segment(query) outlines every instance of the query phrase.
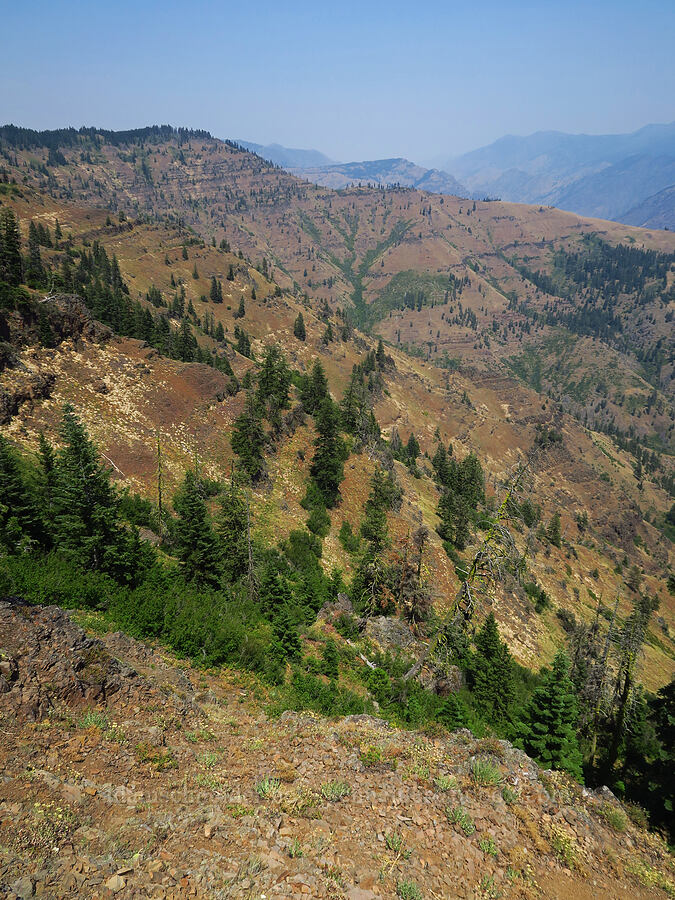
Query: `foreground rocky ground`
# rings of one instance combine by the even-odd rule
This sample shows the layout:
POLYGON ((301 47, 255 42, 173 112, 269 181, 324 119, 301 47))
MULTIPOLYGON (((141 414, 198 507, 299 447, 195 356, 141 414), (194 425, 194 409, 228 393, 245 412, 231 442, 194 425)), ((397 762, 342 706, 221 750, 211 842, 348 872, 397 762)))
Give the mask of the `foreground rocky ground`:
POLYGON ((468 731, 436 736, 400 731, 367 716, 331 721, 291 712, 273 721, 264 714, 260 686, 236 673, 206 673, 118 633, 92 638, 56 607, 28 607, 7 598, 0 603, 0 893, 1 897, 159 898, 259 898, 304 896, 361 900, 380 897, 422 898, 637 898, 674 895, 672 863, 661 840, 634 825, 611 795, 586 791, 553 774, 539 771, 529 758, 505 742, 475 739, 468 731))

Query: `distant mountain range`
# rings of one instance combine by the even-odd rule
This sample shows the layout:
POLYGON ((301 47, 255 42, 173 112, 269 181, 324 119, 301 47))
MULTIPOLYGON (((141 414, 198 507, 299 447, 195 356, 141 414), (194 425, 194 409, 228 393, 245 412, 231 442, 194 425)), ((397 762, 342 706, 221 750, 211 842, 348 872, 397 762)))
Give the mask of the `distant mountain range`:
POLYGON ((399 185, 432 192, 479 199, 490 197, 516 202, 550 205, 585 216, 602 218, 650 228, 675 230, 675 122, 667 125, 650 125, 630 134, 604 135, 568 134, 554 131, 538 132, 526 137, 506 136, 489 145, 454 158, 437 157, 432 168, 426 168, 401 157, 359 162, 337 163, 318 150, 286 148, 278 144, 263 145, 241 140, 239 144, 302 178, 323 186, 338 189, 356 184, 399 185))
POLYGON ((284 168, 288 169, 297 167, 306 168, 328 166, 336 162, 319 151, 311 149, 304 149, 288 148, 276 143, 265 145, 238 139, 237 143, 242 147, 284 168))
POLYGON ((468 197, 470 193, 467 188, 448 173, 437 169, 426 169, 404 158, 387 159, 310 167, 292 167, 288 170, 297 176, 323 186, 338 189, 344 188, 350 185, 365 184, 389 186, 397 184, 403 186, 437 193, 468 197))
POLYGON ((558 132, 539 132, 527 137, 506 136, 483 148, 440 162, 441 167, 460 179, 473 194, 483 194, 511 201, 551 205, 583 215, 615 220, 654 228, 675 227, 675 123, 667 125, 650 125, 630 134, 608 135, 575 135, 558 132))

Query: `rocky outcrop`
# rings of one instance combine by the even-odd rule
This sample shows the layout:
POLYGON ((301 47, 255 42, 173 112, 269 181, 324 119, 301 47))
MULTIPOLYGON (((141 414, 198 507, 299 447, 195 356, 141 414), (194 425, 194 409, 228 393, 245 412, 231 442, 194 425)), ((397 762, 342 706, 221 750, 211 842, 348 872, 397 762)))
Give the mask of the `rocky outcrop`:
POLYGON ((657 838, 634 826, 609 791, 590 792, 558 773, 543 772, 522 752, 505 741, 475 738, 468 730, 428 734, 397 729, 386 721, 362 714, 331 721, 307 713, 287 711, 274 720, 261 711, 259 686, 239 672, 202 672, 158 649, 117 632, 89 638, 60 608, 27 606, 12 597, 0 601, 0 878, 0 897, 20 897, 206 898, 296 897, 365 900, 402 896, 447 897, 469 900, 486 897, 647 900, 658 886, 670 889, 667 848, 657 838), (34 720, 51 709, 54 713, 37 725, 34 720))
POLYGON ((15 597, 0 600, 0 711, 31 721, 41 720, 58 702, 72 706, 88 706, 105 702, 118 693, 128 694, 133 691, 136 674, 133 669, 112 657, 101 642, 88 636, 72 622, 66 612, 57 607, 28 607, 15 597))

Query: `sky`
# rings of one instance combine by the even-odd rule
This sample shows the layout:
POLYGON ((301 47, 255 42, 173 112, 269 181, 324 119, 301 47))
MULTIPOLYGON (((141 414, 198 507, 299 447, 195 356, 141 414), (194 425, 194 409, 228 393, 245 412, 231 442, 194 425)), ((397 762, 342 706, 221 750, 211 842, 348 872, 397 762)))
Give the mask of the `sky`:
POLYGON ((540 130, 594 133, 630 132, 648 123, 675 121, 675 2, 671 0, 560 0, 464 0, 326 2, 247 0, 236 2, 121 0, 110 2, 66 0, 12 3, 0 0, 0 12, 6 37, 0 59, 0 121, 38 129, 86 125, 118 129, 165 123, 205 129, 218 137, 318 149, 339 162, 401 156, 423 163, 439 162, 509 134, 527 134, 540 130))

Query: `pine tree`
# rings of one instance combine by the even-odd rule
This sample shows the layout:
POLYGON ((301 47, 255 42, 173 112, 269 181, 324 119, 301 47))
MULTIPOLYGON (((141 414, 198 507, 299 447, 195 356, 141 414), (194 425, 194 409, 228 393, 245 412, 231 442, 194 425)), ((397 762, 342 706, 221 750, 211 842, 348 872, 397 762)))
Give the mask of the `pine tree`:
POLYGON ((76 416, 72 407, 68 403, 64 408, 60 431, 62 445, 56 456, 55 513, 53 522, 57 547, 70 555, 84 568, 113 571, 118 563, 117 552, 120 547, 120 532, 117 521, 118 500, 107 469, 99 461, 99 456, 84 427, 76 416))
POLYGON ((234 318, 237 319, 245 317, 246 313, 244 297, 242 296, 240 300, 238 308, 235 314, 234 313, 234 318))
POLYGON ((207 509, 203 498, 198 476, 193 471, 187 471, 182 486, 172 501, 178 517, 175 527, 176 550, 182 571, 186 579, 200 584, 217 585, 219 570, 219 549, 217 539, 209 521, 207 509))
POLYGON ((295 320, 294 325, 293 333, 296 338, 301 341, 306 341, 306 329, 304 319, 301 311, 295 320))
POLYGON ((331 399, 327 397, 320 404, 315 419, 317 434, 315 442, 315 451, 310 471, 313 478, 323 496, 326 507, 330 508, 336 504, 339 496, 339 487, 343 478, 344 446, 339 429, 340 416, 336 406, 331 399))
POLYGON ((513 672, 511 655, 506 644, 501 641, 494 614, 490 613, 475 639, 476 651, 472 667, 473 683, 472 691, 474 700, 481 713, 499 720, 504 719, 514 698, 513 672))
POLYGON ((543 766, 566 771, 575 778, 582 779, 581 758, 576 731, 577 717, 577 704, 573 685, 569 677, 569 662, 565 653, 561 651, 555 657, 552 669, 545 674, 541 686, 535 690, 525 710, 519 731, 521 744, 527 753, 534 757, 543 766))

